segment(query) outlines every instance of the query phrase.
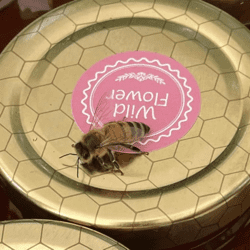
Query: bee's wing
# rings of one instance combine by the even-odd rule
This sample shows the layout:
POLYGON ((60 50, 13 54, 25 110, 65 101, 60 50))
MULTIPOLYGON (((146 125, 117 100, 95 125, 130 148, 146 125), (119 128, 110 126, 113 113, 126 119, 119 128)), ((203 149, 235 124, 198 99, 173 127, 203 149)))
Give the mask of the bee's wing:
POLYGON ((120 127, 117 122, 113 122, 105 131, 105 138, 100 145, 101 147, 105 147, 116 144, 117 145, 129 144, 131 145, 141 140, 145 134, 146 133, 142 126, 137 122, 123 122, 127 124, 126 126, 122 126, 122 130, 120 127), (122 131, 120 133, 116 130, 118 127, 118 131, 122 131), (125 137, 124 135, 125 132, 125 137))
POLYGON ((106 91, 99 100, 94 113, 89 130, 89 131, 95 128, 97 129, 102 127, 104 123, 103 120, 108 117, 113 110, 113 101, 110 97, 110 93, 109 95, 106 91))
POLYGON ((106 147, 111 150, 114 151, 124 153, 128 153, 135 154, 135 151, 132 150, 122 145, 107 145, 106 147))
POLYGON ((107 133, 105 139, 100 145, 100 147, 105 147, 113 151, 128 153, 133 153, 131 154, 138 153, 139 153, 140 150, 132 145, 137 141, 133 138, 134 139, 130 138, 119 137, 121 138, 115 137, 111 134, 113 133, 107 133))
POLYGON ((103 143, 100 144, 100 147, 110 147, 119 144, 119 142, 122 143, 122 140, 118 138, 115 137, 115 138, 110 135, 106 135, 105 140, 101 142, 103 143))
POLYGON ((129 154, 141 154, 145 152, 142 152, 139 148, 134 146, 131 144, 125 143, 127 144, 123 143, 116 143, 118 144, 114 144, 106 145, 107 148, 113 151, 129 154))

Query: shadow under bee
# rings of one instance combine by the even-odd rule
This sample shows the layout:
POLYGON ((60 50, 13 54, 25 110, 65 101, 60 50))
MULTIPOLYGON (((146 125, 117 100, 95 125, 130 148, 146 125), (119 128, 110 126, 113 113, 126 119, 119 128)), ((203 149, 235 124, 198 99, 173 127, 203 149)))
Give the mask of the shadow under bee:
POLYGON ((130 164, 135 160, 135 158, 142 156, 137 154, 132 154, 117 152, 115 152, 115 156, 116 160, 120 166, 122 170, 123 167, 125 167, 130 164))

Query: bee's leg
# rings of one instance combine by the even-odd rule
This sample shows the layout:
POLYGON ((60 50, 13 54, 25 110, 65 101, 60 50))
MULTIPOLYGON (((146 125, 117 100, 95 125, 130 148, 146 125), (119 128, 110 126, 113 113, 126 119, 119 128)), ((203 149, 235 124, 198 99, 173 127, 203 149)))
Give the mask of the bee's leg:
POLYGON ((114 167, 118 169, 113 171, 116 172, 120 172, 122 176, 123 175, 125 174, 121 171, 121 170, 119 165, 115 158, 113 151, 109 150, 108 149, 108 153, 111 161, 114 167))
POLYGON ((109 169, 107 164, 103 161, 103 159, 97 156, 96 158, 100 165, 106 169, 107 171, 109 169))
POLYGON ((69 153, 64 155, 63 155, 58 158, 62 158, 69 155, 78 155, 74 153, 69 153))
POLYGON ((79 164, 80 158, 78 156, 77 161, 77 178, 79 178, 79 164))
POLYGON ((118 169, 113 171, 116 172, 120 172, 122 176, 123 175, 125 174, 121 171, 121 170, 119 165, 117 161, 115 160, 116 161, 112 162, 115 167, 118 169))

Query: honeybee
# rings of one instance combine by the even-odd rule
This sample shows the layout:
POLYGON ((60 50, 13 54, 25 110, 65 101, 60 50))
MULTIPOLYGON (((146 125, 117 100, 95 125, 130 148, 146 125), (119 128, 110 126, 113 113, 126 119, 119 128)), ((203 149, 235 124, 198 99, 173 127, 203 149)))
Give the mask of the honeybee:
POLYGON ((116 172, 120 172, 122 176, 124 174, 121 170, 119 165, 115 158, 114 151, 119 151, 121 152, 125 149, 130 151, 136 154, 148 154, 148 152, 142 152, 139 148, 132 145, 134 143, 144 138, 146 134, 148 134, 151 128, 145 124, 141 122, 121 121, 115 121, 109 122, 105 124, 101 127, 95 126, 99 123, 99 119, 97 115, 100 104, 99 103, 95 112, 94 122, 92 122, 89 132, 83 135, 80 141, 71 146, 74 147, 76 154, 69 153, 60 157, 61 158, 68 155, 77 155, 77 177, 79 177, 79 164, 91 172, 94 171, 98 171, 103 172, 107 171, 116 172))

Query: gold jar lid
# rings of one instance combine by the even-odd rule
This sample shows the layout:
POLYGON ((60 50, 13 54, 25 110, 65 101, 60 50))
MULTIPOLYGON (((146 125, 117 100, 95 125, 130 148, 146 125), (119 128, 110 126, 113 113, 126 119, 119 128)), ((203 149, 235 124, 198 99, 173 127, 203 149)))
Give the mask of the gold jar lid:
POLYGON ((0 237, 1 235, 0 246, 1 249, 30 249, 34 250, 39 249, 67 249, 72 250, 77 249, 81 250, 92 249, 97 249, 128 250, 128 249, 116 241, 98 232, 88 228, 70 223, 50 220, 35 219, 37 220, 25 219, 27 220, 20 220, 4 221, 0 223, 0 237))
POLYGON ((0 59, 0 135, 0 155, 1 173, 6 181, 21 194, 44 209, 64 219, 88 226, 94 226, 112 231, 118 229, 133 235, 134 239, 143 239, 143 244, 150 248, 151 237, 157 239, 154 250, 163 245, 169 247, 191 242, 218 230, 243 213, 250 205, 248 196, 250 167, 249 155, 250 151, 249 105, 250 101, 249 89, 250 83, 250 33, 242 24, 226 13, 202 1, 168 1, 154 0, 132 1, 124 0, 120 2, 114 1, 89 0, 70 2, 40 17, 14 38, 2 53, 0 59), (167 147, 137 158, 130 164, 124 167, 125 175, 111 173, 88 175, 82 168, 77 179, 74 157, 59 159, 62 155, 69 153, 71 144, 79 140, 82 134, 74 122, 70 104, 73 89, 80 76, 95 63, 109 56, 117 53, 138 50, 156 52, 171 57, 187 68, 197 81, 201 94, 201 110, 197 121, 189 132, 177 142, 167 147))

